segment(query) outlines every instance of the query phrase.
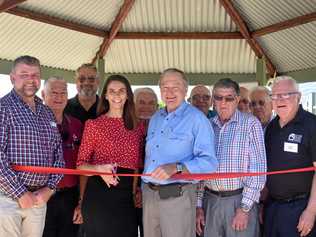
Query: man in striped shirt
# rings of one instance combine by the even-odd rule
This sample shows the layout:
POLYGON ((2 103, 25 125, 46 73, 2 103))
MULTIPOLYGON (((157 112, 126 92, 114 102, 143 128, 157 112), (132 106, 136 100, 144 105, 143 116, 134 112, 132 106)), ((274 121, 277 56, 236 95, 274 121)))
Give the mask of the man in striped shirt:
MULTIPOLYGON (((249 113, 242 113, 237 108, 240 99, 239 92, 240 92, 238 84, 230 79, 221 79, 214 85, 213 92, 213 101, 218 115, 211 119, 215 135, 215 144, 216 156, 219 162, 217 172, 221 173, 232 172, 266 172, 266 160, 263 131, 260 122, 254 116, 249 113)), ((259 232, 258 211, 258 204, 260 193, 265 183, 265 176, 256 176, 252 177, 244 177, 228 179, 219 179, 209 180, 201 182, 198 194, 197 213, 197 232, 199 235, 204 231, 204 237, 221 237, 246 236, 253 237, 258 236, 259 232)))
POLYGON ((41 100, 35 94, 40 86, 40 63, 38 59, 30 56, 21 56, 14 61, 10 78, 13 85, 14 89, 0 100, 0 236, 22 237, 41 237, 44 226, 46 210, 46 204, 63 175, 51 174, 42 174, 27 172, 16 172, 11 165, 54 167, 64 167, 61 140, 53 114, 47 106, 43 105, 41 100))

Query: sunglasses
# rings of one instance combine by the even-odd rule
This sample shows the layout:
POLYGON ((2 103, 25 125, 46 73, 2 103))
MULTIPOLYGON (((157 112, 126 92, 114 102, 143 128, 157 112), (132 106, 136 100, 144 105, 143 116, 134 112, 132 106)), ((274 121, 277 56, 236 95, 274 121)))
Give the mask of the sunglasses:
POLYGON ((222 96, 214 95, 213 98, 215 101, 222 101, 224 100, 226 102, 233 102, 235 100, 236 96, 222 96))
POLYGON ((272 100, 287 99, 288 99, 293 95, 299 94, 299 92, 288 92, 288 93, 272 94, 271 97, 272 100))
POLYGON ((259 106, 264 106, 265 105, 265 101, 261 100, 257 100, 259 101, 251 101, 250 104, 251 107, 254 107, 258 105, 259 106))
POLYGON ((198 101, 203 100, 201 101, 206 101, 210 100, 211 96, 209 95, 193 95, 192 98, 193 100, 198 101))

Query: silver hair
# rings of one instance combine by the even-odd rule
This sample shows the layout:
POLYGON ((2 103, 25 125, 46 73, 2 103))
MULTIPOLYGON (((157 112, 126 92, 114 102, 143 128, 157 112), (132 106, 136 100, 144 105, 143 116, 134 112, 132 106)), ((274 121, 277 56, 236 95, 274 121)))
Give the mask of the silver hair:
POLYGON ((264 92, 268 100, 271 100, 271 96, 270 98, 271 93, 270 89, 264 86, 257 86, 253 88, 250 91, 249 96, 250 96, 255 92, 264 92))
POLYGON ((44 90, 46 91, 48 88, 51 82, 56 81, 65 82, 67 88, 67 82, 63 77, 57 76, 52 76, 50 77, 46 80, 44 82, 44 90))
POLYGON ((294 88, 298 93, 299 91, 299 87, 296 80, 293 78, 289 76, 280 76, 276 77, 272 84, 271 88, 275 87, 274 86, 282 81, 286 81, 291 82, 294 88))
POLYGON ((156 101, 157 104, 158 102, 158 98, 156 94, 153 89, 152 89, 148 87, 142 87, 144 88, 139 88, 135 89, 134 94, 134 101, 136 102, 137 99, 140 93, 149 93, 153 95, 156 101))
POLYGON ((161 73, 158 84, 160 86, 162 78, 167 75, 170 74, 176 74, 180 75, 180 76, 182 79, 184 83, 186 90, 188 87, 188 81, 186 77, 184 72, 176 68, 169 68, 165 70, 161 73))

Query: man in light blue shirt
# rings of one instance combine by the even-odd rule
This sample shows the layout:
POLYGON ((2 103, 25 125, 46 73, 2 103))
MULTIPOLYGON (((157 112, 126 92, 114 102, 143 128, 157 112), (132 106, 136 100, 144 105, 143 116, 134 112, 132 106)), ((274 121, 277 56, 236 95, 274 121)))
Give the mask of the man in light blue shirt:
POLYGON ((216 170, 218 163, 215 157, 214 142, 214 135, 212 127, 210 123, 202 112, 185 102, 188 85, 183 72, 177 69, 167 69, 162 73, 159 83, 162 99, 167 106, 154 114, 150 121, 147 135, 145 165, 144 173, 151 173, 150 177, 143 177, 143 209, 144 235, 147 237, 190 237, 195 236, 195 224, 196 186, 192 180, 177 180, 170 178, 177 173, 210 173, 216 170))

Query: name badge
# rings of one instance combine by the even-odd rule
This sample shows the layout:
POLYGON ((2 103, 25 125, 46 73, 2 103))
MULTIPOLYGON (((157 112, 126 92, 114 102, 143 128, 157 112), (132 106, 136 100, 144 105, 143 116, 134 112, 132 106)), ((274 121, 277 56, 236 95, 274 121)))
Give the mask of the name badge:
POLYGON ((284 151, 288 152, 297 153, 298 153, 298 144, 294 143, 284 142, 284 151))
POLYGON ((52 127, 57 127, 57 124, 55 122, 51 121, 50 124, 52 127))

